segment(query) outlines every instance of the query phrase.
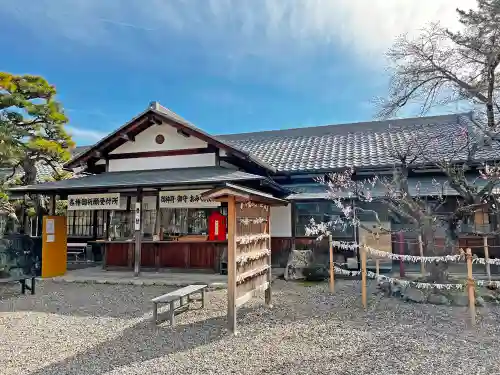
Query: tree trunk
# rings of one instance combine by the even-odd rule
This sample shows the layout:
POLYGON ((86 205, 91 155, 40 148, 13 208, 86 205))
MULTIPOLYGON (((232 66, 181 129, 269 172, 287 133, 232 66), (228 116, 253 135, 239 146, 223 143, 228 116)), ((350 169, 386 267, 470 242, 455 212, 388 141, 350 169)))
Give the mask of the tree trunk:
MULTIPOLYGON (((425 225, 422 229, 422 238, 423 242, 424 256, 443 256, 452 254, 458 243, 458 238, 454 229, 450 223, 445 232, 445 242, 444 247, 436 243, 437 237, 441 237, 443 235, 436 235, 436 228, 431 225, 425 225)), ((428 281, 435 283, 446 283, 449 277, 448 268, 448 264, 444 262, 439 262, 437 263, 427 263, 425 267, 428 273, 428 281)))

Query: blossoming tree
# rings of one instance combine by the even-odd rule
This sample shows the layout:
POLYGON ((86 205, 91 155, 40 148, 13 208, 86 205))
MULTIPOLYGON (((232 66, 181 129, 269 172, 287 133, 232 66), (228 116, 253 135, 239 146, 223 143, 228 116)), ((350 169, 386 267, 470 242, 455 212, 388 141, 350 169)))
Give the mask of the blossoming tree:
MULTIPOLYGON (((500 158, 499 138, 500 90, 499 86, 500 46, 500 0, 477 0, 477 8, 467 11, 456 9, 461 27, 459 31, 451 31, 434 23, 413 40, 406 35, 399 37, 387 54, 392 74, 388 97, 378 100, 381 118, 393 117, 403 108, 417 108, 422 115, 434 108, 458 103, 474 110, 477 115, 468 120, 460 121, 453 127, 418 126, 406 134, 403 144, 386 152, 392 157, 393 169, 392 176, 374 174, 369 178, 361 178, 355 168, 326 176, 319 180, 327 186, 330 198, 342 210, 343 216, 334 222, 312 223, 308 229, 310 234, 326 234, 333 225, 352 225, 362 228, 365 224, 358 218, 368 210, 358 203, 382 202, 393 218, 401 222, 400 230, 421 235, 425 254, 448 254, 456 250, 461 229, 470 216, 482 209, 495 218, 498 212, 498 197, 496 193, 500 172, 497 162, 500 158), (410 177, 420 170, 432 170, 443 178, 426 184, 422 181, 412 185, 410 177), (438 247, 435 239, 440 236, 445 239, 444 247, 438 247)), ((447 278, 446 263, 429 265, 430 277, 436 282, 447 278)), ((481 235, 498 235, 498 224, 490 228, 475 229, 475 233, 481 235)), ((373 209, 370 213, 381 231, 391 232, 391 228, 384 228, 377 212, 373 209)))

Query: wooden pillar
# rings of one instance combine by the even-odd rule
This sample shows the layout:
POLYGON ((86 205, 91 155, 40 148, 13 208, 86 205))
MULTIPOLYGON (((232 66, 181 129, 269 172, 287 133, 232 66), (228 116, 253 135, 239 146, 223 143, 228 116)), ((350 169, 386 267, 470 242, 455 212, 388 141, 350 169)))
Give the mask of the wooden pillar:
MULTIPOLYGON (((418 239, 419 253, 420 257, 423 257, 424 255, 423 248, 423 244, 422 235, 420 234, 418 235, 418 239)), ((424 277, 426 273, 425 272, 425 265, 423 261, 420 262, 421 270, 421 276, 423 276, 424 277)))
POLYGON ((228 252, 227 257, 228 267, 228 309, 227 313, 228 323, 228 328, 231 333, 235 334, 237 329, 236 314, 237 313, 236 308, 236 204, 234 196, 230 196, 228 199, 228 214, 227 218, 228 228, 228 252))
POLYGON ((267 248, 269 251, 269 258, 268 281, 268 286, 266 290, 265 291, 265 304, 270 308, 272 308, 272 294, 271 290, 272 274, 272 269, 271 265, 272 263, 271 259, 272 255, 271 242, 271 216, 270 212, 271 208, 272 207, 268 206, 267 215, 266 214, 267 223, 266 228, 267 226, 267 235, 268 233, 269 237, 267 240, 267 248))
MULTIPOLYGON (((296 230, 296 204, 293 200, 290 204, 291 204, 291 236, 292 234, 291 242, 291 250, 295 250, 295 246, 296 230)), ((287 258, 289 255, 290 254, 287 254, 287 258)))
POLYGON ((135 240, 134 265, 134 276, 139 276, 140 272, 141 253, 142 237, 142 189, 138 189, 137 194, 137 198, 135 207, 134 212, 134 218, 135 240))
POLYGON ((491 269, 489 261, 489 252, 488 237, 484 235, 483 240, 484 252, 484 256, 486 263, 486 270, 488 281, 491 281, 491 269))
MULTIPOLYGON (((404 236, 402 231, 400 231, 397 236, 398 240, 399 253, 400 255, 404 255, 404 236)), ((401 257, 400 262, 400 270, 399 268, 400 276, 401 278, 405 277, 405 267, 403 259, 401 257)))

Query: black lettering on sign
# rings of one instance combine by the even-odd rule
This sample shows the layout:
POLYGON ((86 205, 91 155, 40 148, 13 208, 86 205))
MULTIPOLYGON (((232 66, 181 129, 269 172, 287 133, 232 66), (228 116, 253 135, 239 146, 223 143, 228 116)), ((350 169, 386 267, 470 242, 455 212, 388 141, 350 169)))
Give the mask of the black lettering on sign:
POLYGON ((75 201, 72 197, 69 201, 69 206, 74 206, 75 205, 75 201))
POLYGON ((113 197, 112 200, 112 202, 114 205, 118 204, 118 198, 117 197, 113 197))

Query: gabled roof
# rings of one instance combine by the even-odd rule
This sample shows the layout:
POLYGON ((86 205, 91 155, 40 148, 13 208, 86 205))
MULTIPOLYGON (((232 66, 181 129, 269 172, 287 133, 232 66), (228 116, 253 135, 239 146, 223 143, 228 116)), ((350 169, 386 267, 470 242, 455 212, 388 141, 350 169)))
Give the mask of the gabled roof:
POLYGON ((202 140, 237 157, 248 161, 270 172, 276 171, 272 166, 260 160, 247 152, 225 142, 205 132, 172 111, 162 106, 157 102, 152 102, 147 109, 113 132, 65 164, 65 168, 74 168, 79 166, 83 163, 94 160, 99 160, 102 154, 105 154, 115 149, 119 146, 127 142, 127 137, 132 138, 149 127, 160 121, 168 124, 186 133, 202 140))
MULTIPOLYGON (((449 115, 333 125, 226 135, 219 135, 217 138, 249 153, 271 165, 281 172, 312 172, 344 169, 351 166, 368 169, 394 166, 397 161, 392 155, 394 150, 403 149, 416 140, 421 143, 419 146, 429 147, 429 139, 436 140, 432 147, 435 157, 452 157, 457 160, 466 157, 463 153, 451 155, 457 148, 464 146, 456 143, 462 139, 464 128, 468 130, 469 139, 475 135, 470 122, 471 113, 449 115)), ((478 153, 479 158, 500 159, 500 149, 495 145, 490 151, 478 153)))

